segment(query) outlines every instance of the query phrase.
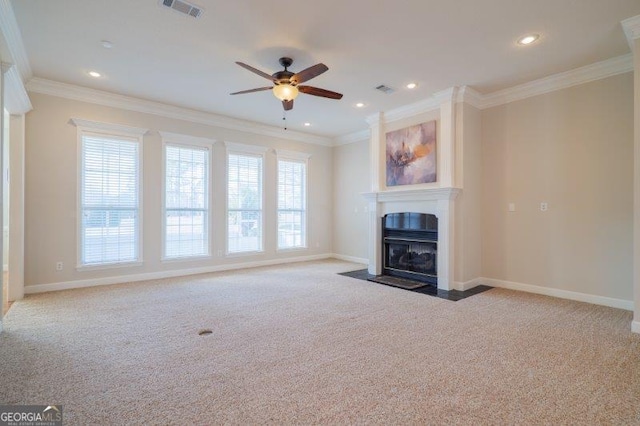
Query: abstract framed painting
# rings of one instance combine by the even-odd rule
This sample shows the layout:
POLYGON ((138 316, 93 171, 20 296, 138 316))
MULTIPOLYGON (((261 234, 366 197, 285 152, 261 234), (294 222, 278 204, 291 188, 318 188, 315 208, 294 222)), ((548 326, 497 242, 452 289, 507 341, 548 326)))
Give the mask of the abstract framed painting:
POLYGON ((386 133, 386 182, 387 186, 409 185, 416 184, 436 182, 436 165, 437 161, 436 152, 436 120, 427 122, 386 133))

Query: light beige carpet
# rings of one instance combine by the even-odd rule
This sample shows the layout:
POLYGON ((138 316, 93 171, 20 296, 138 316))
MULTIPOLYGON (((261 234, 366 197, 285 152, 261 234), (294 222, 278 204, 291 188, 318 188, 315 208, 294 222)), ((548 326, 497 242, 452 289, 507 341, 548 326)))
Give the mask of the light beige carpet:
POLYGON ((63 404, 66 424, 475 424, 640 424, 640 337, 629 332, 631 312, 496 288, 457 303, 335 274, 356 269, 358 265, 337 261, 323 261, 283 266, 35 295, 15 303, 4 320, 5 331, 0 337, 0 404, 63 404), (213 334, 199 337, 198 331, 209 328, 213 334))

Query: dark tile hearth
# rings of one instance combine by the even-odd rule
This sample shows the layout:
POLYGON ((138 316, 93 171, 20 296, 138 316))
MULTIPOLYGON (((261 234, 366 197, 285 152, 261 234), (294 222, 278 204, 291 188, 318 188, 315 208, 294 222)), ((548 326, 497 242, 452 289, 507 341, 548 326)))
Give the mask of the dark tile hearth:
POLYGON ((483 292, 493 288, 489 286, 481 285, 465 291, 452 290, 448 291, 438 289, 432 285, 416 282, 404 279, 387 276, 383 276, 377 277, 368 273, 366 268, 361 270, 352 271, 340 273, 340 275, 368 281, 379 284, 392 286, 401 289, 428 295, 452 301, 458 301, 483 292), (406 287, 413 287, 408 283, 414 283, 419 287, 411 288, 406 287))

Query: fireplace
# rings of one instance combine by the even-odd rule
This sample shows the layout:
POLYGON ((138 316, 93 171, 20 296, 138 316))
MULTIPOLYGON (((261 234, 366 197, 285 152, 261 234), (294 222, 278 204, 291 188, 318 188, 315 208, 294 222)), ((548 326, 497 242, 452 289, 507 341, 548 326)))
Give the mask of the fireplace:
POLYGON ((383 275, 389 275, 419 281, 437 286, 438 218, 432 214, 404 212, 387 214, 382 220, 382 254, 383 260, 382 271, 383 275))

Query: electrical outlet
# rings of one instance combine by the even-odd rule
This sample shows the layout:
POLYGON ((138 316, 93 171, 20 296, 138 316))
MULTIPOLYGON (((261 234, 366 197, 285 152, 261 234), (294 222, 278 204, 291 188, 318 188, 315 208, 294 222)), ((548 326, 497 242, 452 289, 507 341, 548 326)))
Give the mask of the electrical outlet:
POLYGON ((544 211, 542 212, 548 211, 548 203, 544 202, 541 202, 540 205, 540 211, 544 211))
POLYGON ((62 271, 64 266, 63 263, 64 262, 59 261, 57 262, 56 263, 56 271, 62 271))

